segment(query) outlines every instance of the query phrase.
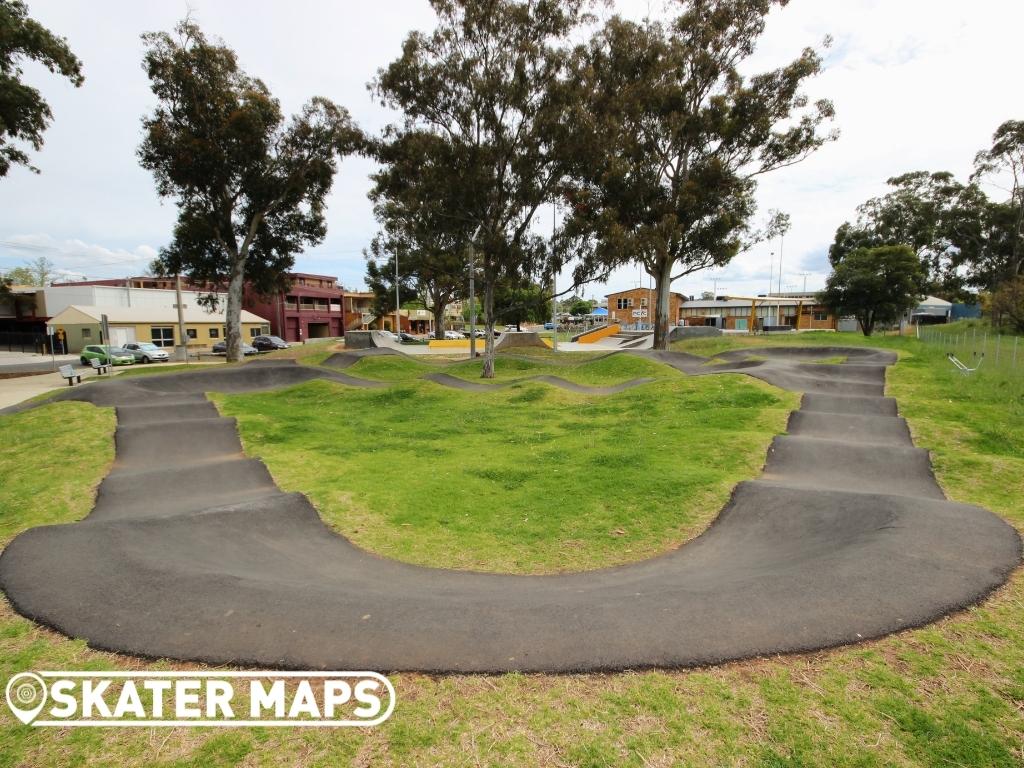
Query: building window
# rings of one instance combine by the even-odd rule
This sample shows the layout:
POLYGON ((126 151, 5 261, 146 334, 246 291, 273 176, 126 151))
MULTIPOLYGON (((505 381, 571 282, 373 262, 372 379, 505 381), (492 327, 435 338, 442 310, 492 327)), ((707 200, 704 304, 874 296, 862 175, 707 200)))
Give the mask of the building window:
POLYGON ((255 338, 256 336, 260 335, 259 330, 260 332, 260 329, 255 327, 250 327, 249 330, 249 334, 251 338, 255 338))
POLYGON ((623 298, 616 299, 616 305, 617 309, 627 309, 633 307, 633 298, 623 298))
POLYGON ((314 299, 311 297, 300 297, 300 310, 313 310, 315 305, 314 304, 314 299))
POLYGON ((193 328, 186 328, 186 334, 188 339, 195 340, 197 339, 197 329, 193 328))
POLYGON ((641 297, 640 302, 640 306, 643 307, 647 307, 648 305, 648 298, 644 297, 641 297))
POLYGON ((212 327, 209 330, 209 338, 214 339, 219 338, 220 332, 218 328, 212 327))
POLYGON ((333 312, 340 312, 341 304, 339 299, 332 298, 330 301, 330 310, 333 312))
POLYGON ((83 327, 81 330, 81 334, 83 339, 91 339, 92 335, 91 328, 87 328, 83 327))
POLYGON ((294 296, 288 296, 285 298, 284 305, 285 309, 294 310, 298 310, 298 299, 294 296))
POLYGON ((814 314, 814 321, 826 321, 830 318, 827 312, 816 311, 814 314))
POLYGON ((174 330, 172 326, 164 327, 153 326, 151 330, 151 339, 153 344, 160 347, 174 347, 174 330))

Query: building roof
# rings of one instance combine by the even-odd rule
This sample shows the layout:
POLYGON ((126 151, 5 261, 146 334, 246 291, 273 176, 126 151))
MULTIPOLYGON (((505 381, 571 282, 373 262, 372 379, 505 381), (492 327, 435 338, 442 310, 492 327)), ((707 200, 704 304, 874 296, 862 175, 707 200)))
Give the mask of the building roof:
MULTIPOLYGON (((655 290, 648 287, 636 287, 634 288, 611 293, 605 295, 606 298, 642 291, 653 294, 655 290)), ((670 294, 684 299, 686 298, 682 293, 672 291, 670 294)))
POLYGON ((927 296, 919 303, 918 307, 928 306, 935 307, 950 308, 953 306, 951 302, 932 296, 927 296))
MULTIPOLYGON (((693 309, 704 309, 750 307, 751 299, 717 299, 715 300, 697 300, 687 301, 682 304, 682 308, 693 309)), ((781 296, 777 295, 757 297, 758 306, 766 306, 795 305, 803 299, 804 304, 817 304, 817 299, 813 296, 802 294, 797 294, 790 296, 781 296)))
MULTIPOLYGON (((109 323, 178 323, 177 309, 170 307, 121 307, 117 306, 103 307, 84 305, 71 305, 50 319, 51 324, 65 323, 70 324, 100 323, 102 315, 106 314, 109 323)), ((190 304, 183 310, 184 322, 189 323, 225 323, 225 311, 208 313, 204 308, 190 304)), ((267 323, 268 321, 246 310, 241 310, 241 323, 267 323)))

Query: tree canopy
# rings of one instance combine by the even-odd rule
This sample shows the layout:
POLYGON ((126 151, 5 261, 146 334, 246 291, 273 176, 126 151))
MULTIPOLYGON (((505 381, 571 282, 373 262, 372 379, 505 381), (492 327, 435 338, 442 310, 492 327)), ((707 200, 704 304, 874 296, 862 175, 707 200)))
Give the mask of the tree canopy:
POLYGON ((159 196, 176 199, 179 212, 171 244, 163 249, 155 266, 163 274, 187 273, 195 283, 227 286, 226 329, 228 360, 238 360, 241 354, 240 317, 243 285, 247 280, 257 292, 269 292, 284 285, 296 252, 306 245, 319 243, 326 234, 325 201, 337 169, 337 159, 358 149, 362 138, 345 109, 320 96, 312 99, 286 124, 279 104, 263 82, 243 72, 233 51, 221 42, 209 41, 195 23, 187 18, 171 33, 156 32, 143 35, 146 51, 143 63, 159 105, 144 121, 144 139, 138 153, 143 167, 153 172, 159 196))
POLYGON ((43 144, 43 133, 52 120, 51 108, 38 90, 22 82, 24 60, 39 62, 51 72, 67 78, 76 88, 84 82, 81 62, 71 51, 65 38, 58 36, 28 16, 28 9, 22 0, 0 0, 0 177, 4 177, 14 165, 24 166, 35 172, 39 170, 31 165, 28 153, 11 142, 25 142, 38 152, 43 144))
POLYGON ((614 16, 577 56, 577 79, 586 84, 587 102, 578 110, 572 153, 577 162, 564 194, 571 211, 565 234, 582 258, 576 272, 578 281, 639 261, 656 283, 655 347, 667 347, 671 281, 698 270, 727 264, 739 251, 772 232, 752 232, 749 223, 755 212, 754 190, 759 176, 801 161, 835 136, 822 130, 833 117, 833 105, 825 99, 811 103, 801 90, 804 83, 821 70, 820 54, 809 48, 784 67, 747 77, 740 71, 745 60, 751 56, 772 6, 787 4, 784 0, 681 0, 681 13, 670 22, 635 23, 614 16))
POLYGON ((896 322, 905 311, 917 305, 923 295, 925 273, 920 260, 912 248, 906 245, 896 246, 860 247, 843 256, 835 266, 826 283, 826 287, 819 297, 819 301, 839 315, 851 315, 856 317, 865 336, 871 336, 877 324, 896 322))
POLYGON ((952 301, 967 300, 971 290, 996 291, 1002 283, 1022 274, 1024 250, 1024 121, 1007 121, 996 130, 991 148, 977 154, 973 175, 964 183, 948 172, 911 171, 888 180, 890 191, 858 206, 856 220, 839 226, 828 254, 833 265, 858 248, 888 245, 907 245, 915 251, 927 276, 927 291, 952 301), (997 181, 991 188, 1009 190, 1009 197, 992 199, 982 187, 989 180, 997 181))
POLYGON ((468 277, 467 251, 473 238, 472 225, 463 218, 451 215, 449 211, 458 209, 458 201, 451 199, 451 193, 459 191, 450 184, 451 142, 443 136, 427 131, 395 131, 372 145, 374 155, 382 167, 371 177, 374 183, 370 195, 381 231, 373 240, 368 254, 367 273, 368 286, 377 294, 377 307, 381 312, 394 303, 395 256, 398 255, 400 289, 418 295, 433 314, 435 329, 444 329, 445 308, 464 293, 468 277))
POLYGON ((431 33, 413 32, 404 42, 401 55, 378 74, 372 88, 383 103, 404 113, 401 130, 418 130, 444 137, 449 148, 445 215, 460 220, 472 234, 472 263, 483 285, 484 322, 487 329, 483 377, 494 376, 495 291, 500 280, 517 281, 546 269, 542 264, 552 253, 529 228, 540 205, 552 200, 567 168, 565 154, 553 151, 559 140, 573 130, 568 119, 576 83, 567 76, 568 36, 583 21, 584 0, 521 2, 514 0, 430 0, 439 20, 431 33))
POLYGON ((7 271, 6 276, 12 284, 32 286, 49 286, 57 276, 55 264, 45 256, 40 256, 27 262, 22 266, 16 267, 7 271))

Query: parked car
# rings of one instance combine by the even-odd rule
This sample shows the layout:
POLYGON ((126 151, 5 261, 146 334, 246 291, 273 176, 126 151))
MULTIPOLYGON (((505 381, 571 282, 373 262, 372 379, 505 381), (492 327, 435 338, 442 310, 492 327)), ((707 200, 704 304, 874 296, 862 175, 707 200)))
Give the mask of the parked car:
POLYGON ((458 331, 450 330, 444 331, 444 338, 447 340, 458 340, 462 339, 467 338, 464 334, 458 331))
POLYGON ((272 351, 278 349, 287 349, 290 345, 279 337, 271 335, 260 335, 253 338, 252 345, 258 351, 272 351))
MULTIPOLYGON (((226 354, 226 349, 227 343, 225 339, 214 344, 211 351, 215 354, 226 354)), ((241 345, 243 355, 247 356, 258 354, 258 350, 254 347, 246 343, 242 342, 241 345)))
POLYGON ((166 362, 170 359, 167 351, 151 342, 132 342, 124 345, 124 349, 133 355, 134 359, 138 362, 146 363, 157 362, 166 362))
POLYGON ((392 332, 388 330, 379 330, 378 333, 390 339, 397 341, 400 339, 392 332))
POLYGON ((88 365, 91 359, 95 359, 104 364, 113 365, 130 365, 135 363, 135 358, 133 354, 124 348, 105 345, 86 345, 82 351, 80 356, 80 360, 83 365, 88 365))
POLYGON ((544 322, 544 330, 554 330, 554 323, 550 322, 546 322, 545 324, 544 322))
POLYGON ((404 343, 420 343, 422 340, 404 331, 400 332, 400 333, 400 341, 404 343))
MULTIPOLYGON (((482 329, 476 328, 472 335, 478 338, 483 338, 486 336, 486 332, 482 329)), ((470 335, 469 330, 464 335, 467 339, 470 335)))

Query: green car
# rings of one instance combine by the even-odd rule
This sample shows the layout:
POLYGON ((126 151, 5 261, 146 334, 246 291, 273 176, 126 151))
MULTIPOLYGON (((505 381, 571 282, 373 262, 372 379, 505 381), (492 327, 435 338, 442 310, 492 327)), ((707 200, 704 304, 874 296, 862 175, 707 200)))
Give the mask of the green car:
POLYGON ((135 357, 131 352, 121 347, 115 347, 104 345, 88 345, 82 350, 80 358, 82 365, 88 365, 90 360, 95 359, 104 364, 115 365, 130 365, 135 363, 135 357))

